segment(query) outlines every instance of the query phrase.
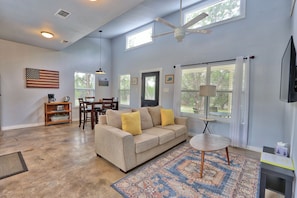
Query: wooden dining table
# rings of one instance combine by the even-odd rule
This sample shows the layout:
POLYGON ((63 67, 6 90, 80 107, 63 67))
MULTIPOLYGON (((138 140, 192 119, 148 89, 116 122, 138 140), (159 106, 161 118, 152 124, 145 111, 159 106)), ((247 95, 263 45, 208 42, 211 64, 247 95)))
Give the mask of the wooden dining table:
MULTIPOLYGON (((91 125, 92 129, 94 129, 95 123, 95 117, 97 112, 96 111, 96 105, 102 105, 103 102, 101 101, 85 101, 83 102, 87 105, 91 105, 91 125)), ((114 106, 114 110, 118 110, 118 101, 113 101, 114 106)))

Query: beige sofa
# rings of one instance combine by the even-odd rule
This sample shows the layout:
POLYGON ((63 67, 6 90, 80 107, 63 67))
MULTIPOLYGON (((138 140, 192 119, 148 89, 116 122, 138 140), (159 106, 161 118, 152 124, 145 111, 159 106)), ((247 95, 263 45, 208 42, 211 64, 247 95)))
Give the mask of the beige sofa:
POLYGON ((121 111, 107 110, 106 115, 99 115, 99 123, 95 127, 95 148, 97 155, 102 157, 110 162, 125 172, 126 172, 158 155, 180 143, 186 140, 188 136, 187 127, 187 118, 181 117, 174 117, 174 123, 166 126, 161 125, 162 120, 160 110, 162 106, 158 106, 154 107, 144 107, 137 109, 132 109, 121 111), (139 111, 140 113, 142 134, 138 135, 133 135, 130 133, 122 130, 121 115, 122 113, 139 111))

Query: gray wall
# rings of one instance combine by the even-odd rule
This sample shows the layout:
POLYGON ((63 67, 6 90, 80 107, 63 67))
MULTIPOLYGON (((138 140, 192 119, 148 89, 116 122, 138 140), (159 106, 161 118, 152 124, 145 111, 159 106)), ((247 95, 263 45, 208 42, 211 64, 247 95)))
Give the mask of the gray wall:
MULTIPOLYGON (((250 110, 249 146, 259 148, 264 145, 271 146, 275 146, 276 142, 283 141, 285 137, 290 136, 290 132, 283 131, 285 108, 285 104, 279 100, 280 64, 282 55, 288 41, 290 33, 291 22, 290 15, 290 1, 266 0, 248 0, 246 8, 246 18, 212 28, 212 33, 207 35, 198 35, 194 34, 186 36, 183 42, 179 43, 171 36, 166 36, 161 38, 155 39, 153 43, 133 50, 125 51, 125 35, 112 39, 113 63, 113 79, 117 81, 118 75, 130 73, 133 76, 140 76, 139 71, 154 68, 163 68, 163 75, 161 79, 163 88, 161 90, 162 98, 161 105, 167 107, 172 107, 173 103, 173 93, 174 85, 164 85, 164 75, 174 73, 173 65, 195 63, 219 60, 231 59, 240 56, 255 55, 255 59, 251 61, 250 110), (162 92, 165 87, 169 88, 169 93, 162 92)), ((192 133, 200 133, 203 124, 196 119, 192 118, 189 124, 192 133)), ((139 106, 139 88, 131 90, 131 107, 139 106)), ((228 123, 218 123, 212 127, 216 133, 224 133, 228 135, 228 123)), ((164 32, 168 30, 164 25, 156 23, 155 30, 157 33, 164 32)), ((178 15, 174 14, 165 18, 171 22, 178 25, 178 15)), ((117 94, 117 89, 113 89, 113 95, 117 94)), ((115 82, 115 86, 119 83, 115 82)))
MULTIPOLYGON (((85 38, 62 51, 55 51, 4 40, 0 40, 0 62, 1 90, 2 94, 1 99, 1 103, 2 130, 41 125, 44 124, 44 102, 47 102, 47 93, 54 93, 58 101, 62 101, 64 96, 70 96, 73 107, 73 120, 78 120, 77 108, 74 108, 74 71, 95 73, 98 68, 100 60, 100 50, 99 39, 85 38), (60 79, 60 89, 51 89, 25 88, 25 68, 32 68, 54 70, 59 71, 60 79)), ((107 74, 99 77, 111 78, 111 53, 110 40, 103 39, 102 44, 102 64, 107 74)), ((99 87, 96 79, 96 97, 99 98, 112 96, 110 87, 99 87)))

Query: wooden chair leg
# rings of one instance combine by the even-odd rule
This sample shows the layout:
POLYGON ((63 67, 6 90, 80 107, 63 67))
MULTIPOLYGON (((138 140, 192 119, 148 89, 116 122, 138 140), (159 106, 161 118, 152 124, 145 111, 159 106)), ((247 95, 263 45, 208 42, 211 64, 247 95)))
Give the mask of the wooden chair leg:
POLYGON ((86 114, 88 113, 84 112, 84 116, 83 125, 83 130, 85 128, 86 118, 87 117, 86 114))
POLYGON ((99 111, 95 111, 95 123, 98 124, 98 117, 99 111))
POLYGON ((82 122, 81 117, 81 111, 79 111, 79 127, 81 127, 81 120, 82 122))

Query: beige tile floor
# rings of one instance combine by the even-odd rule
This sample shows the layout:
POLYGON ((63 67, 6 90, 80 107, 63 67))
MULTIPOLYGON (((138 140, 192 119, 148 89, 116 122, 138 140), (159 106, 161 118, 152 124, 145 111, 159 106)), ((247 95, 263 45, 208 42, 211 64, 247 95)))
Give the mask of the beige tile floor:
MULTIPOLYGON (((100 198, 113 197, 111 198, 121 197, 117 192, 110 187, 112 183, 125 176, 120 170, 105 160, 96 156, 94 149, 94 131, 90 129, 89 122, 85 130, 79 129, 77 121, 71 124, 67 124, 48 126, 44 126, 0 132, 0 155, 21 151, 29 170, 28 172, 23 173, 0 180, 0 198, 30 198, 41 197, 45 198, 62 197, 72 198, 81 197, 100 198)), ((238 149, 230 148, 230 151, 238 152, 244 155, 258 159, 260 158, 260 154, 242 149, 238 149)), ((274 198, 283 197, 269 191, 265 197, 274 198)))

